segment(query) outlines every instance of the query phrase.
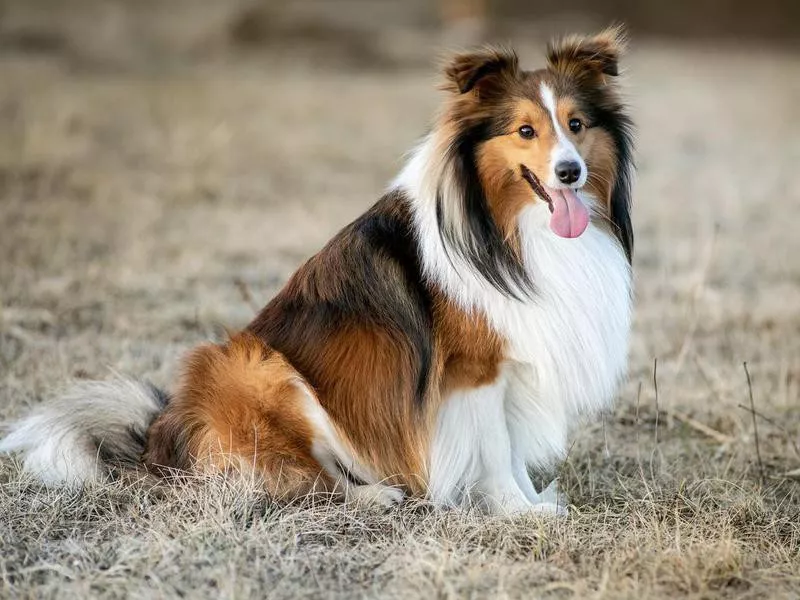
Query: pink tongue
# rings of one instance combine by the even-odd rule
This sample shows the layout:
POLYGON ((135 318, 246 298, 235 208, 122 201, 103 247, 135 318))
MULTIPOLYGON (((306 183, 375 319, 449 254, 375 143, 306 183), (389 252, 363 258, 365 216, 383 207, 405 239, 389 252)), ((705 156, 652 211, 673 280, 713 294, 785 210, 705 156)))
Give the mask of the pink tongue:
POLYGON ((585 205, 572 189, 556 189, 548 188, 547 190, 553 202, 553 207, 550 226, 554 233, 561 237, 568 238, 574 238, 580 236, 585 230, 588 225, 589 219, 588 211, 585 205))

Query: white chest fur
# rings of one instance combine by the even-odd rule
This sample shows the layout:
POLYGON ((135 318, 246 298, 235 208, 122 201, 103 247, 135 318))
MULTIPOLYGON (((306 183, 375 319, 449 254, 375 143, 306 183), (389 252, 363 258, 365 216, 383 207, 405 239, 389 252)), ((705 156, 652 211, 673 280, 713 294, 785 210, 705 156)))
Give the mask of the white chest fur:
POLYGON ((548 229, 549 212, 543 202, 525 209, 519 221, 524 262, 536 291, 524 302, 503 295, 455 252, 446 252, 436 224, 435 178, 426 173, 431 144, 423 144, 394 184, 406 190, 412 199, 425 275, 466 311, 484 316, 508 343, 508 355, 500 379, 487 387, 456 392, 443 405, 431 446, 428 479, 430 494, 435 501, 451 504, 460 502, 475 489, 483 498, 494 498, 495 507, 511 510, 547 509, 548 504, 534 489, 527 474, 527 466, 546 466, 566 452, 569 427, 580 417, 608 406, 626 369, 631 313, 631 272, 623 250, 615 238, 592 224, 576 239, 561 239, 548 229))
POLYGON ((567 446, 567 434, 577 418, 608 406, 626 369, 631 313, 631 272, 619 243, 606 232, 592 225, 577 239, 560 239, 539 222, 550 215, 533 206, 520 218, 524 258, 535 286, 534 298, 523 302, 504 296, 465 265, 440 254, 441 240, 427 240, 426 271, 464 308, 484 315, 508 344, 509 355, 500 380, 492 386, 455 394, 447 400, 439 418, 430 456, 429 485, 433 498, 449 504, 461 502, 470 489, 492 498, 504 509, 519 510, 549 506, 535 492, 527 475, 527 466, 543 467, 564 456, 567 446))
MULTIPOLYGON (((484 316, 508 343, 509 363, 517 380, 521 379, 536 392, 537 403, 568 412, 569 416, 602 408, 609 402, 626 368, 631 317, 631 270, 621 246, 609 233, 591 224, 581 237, 572 239, 559 238, 547 228, 549 213, 543 204, 529 206, 519 218, 523 259, 535 289, 531 298, 521 301, 502 294, 454 252, 446 253, 437 229, 433 204, 419 202, 415 209, 426 276, 435 282, 464 309, 484 316)), ((585 196, 584 201, 591 205, 592 199, 585 196)))
POLYGON ((631 275, 628 262, 618 241, 606 232, 592 225, 578 239, 561 239, 539 223, 547 210, 542 205, 528 209, 520 218, 524 259, 536 289, 532 301, 519 302, 486 290, 476 303, 500 333, 510 342, 510 360, 530 366, 535 386, 544 403, 561 403, 571 413, 581 413, 604 407, 613 395, 626 366, 631 315, 631 275))
POLYGON ((524 254, 536 291, 533 301, 523 303, 498 297, 482 299, 482 309, 494 326, 509 341, 511 378, 506 399, 506 412, 514 450, 529 464, 542 466, 565 453, 569 426, 580 416, 595 413, 610 403, 626 370, 631 316, 631 274, 628 262, 619 243, 606 232, 592 225, 578 239, 560 239, 536 221, 546 217, 540 207, 531 207, 521 220, 524 254))

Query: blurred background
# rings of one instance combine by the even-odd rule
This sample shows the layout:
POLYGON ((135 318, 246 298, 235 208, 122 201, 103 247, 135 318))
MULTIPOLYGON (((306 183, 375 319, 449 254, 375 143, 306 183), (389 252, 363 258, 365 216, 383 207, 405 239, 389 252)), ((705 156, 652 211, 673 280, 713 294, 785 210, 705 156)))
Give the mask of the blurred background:
POLYGON ((550 0, 14 0, 0 1, 0 49, 60 56, 75 62, 114 65, 127 60, 170 62, 178 60, 206 60, 231 51, 256 50, 291 54, 294 60, 382 67, 430 62, 427 53, 435 46, 534 36, 543 33, 594 29, 615 21, 625 22, 637 40, 658 39, 672 43, 725 41, 732 43, 796 44, 800 35, 800 3, 793 0, 572 0, 565 2, 550 0))

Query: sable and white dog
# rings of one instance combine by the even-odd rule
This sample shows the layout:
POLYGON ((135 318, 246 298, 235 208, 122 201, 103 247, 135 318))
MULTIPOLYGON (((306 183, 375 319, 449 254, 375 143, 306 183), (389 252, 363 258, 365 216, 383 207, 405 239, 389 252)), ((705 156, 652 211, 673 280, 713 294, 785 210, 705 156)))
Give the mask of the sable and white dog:
POLYGON ((103 477, 122 467, 161 474, 168 470, 226 470, 256 474, 268 493, 285 498, 320 491, 389 504, 415 495, 449 507, 474 501, 492 512, 563 512, 551 490, 536 492, 528 470, 546 467, 564 456, 569 428, 580 417, 607 407, 626 369, 631 312, 631 258, 633 239, 630 216, 632 130, 615 82, 622 43, 618 28, 585 38, 572 37, 549 46, 546 68, 526 72, 512 51, 489 49, 458 55, 445 67, 445 100, 431 133, 423 140, 383 197, 303 265, 249 326, 222 344, 203 345, 188 353, 176 388, 168 394, 136 380, 80 383, 60 399, 12 425, 0 449, 21 454, 24 467, 46 483, 74 485, 103 477))

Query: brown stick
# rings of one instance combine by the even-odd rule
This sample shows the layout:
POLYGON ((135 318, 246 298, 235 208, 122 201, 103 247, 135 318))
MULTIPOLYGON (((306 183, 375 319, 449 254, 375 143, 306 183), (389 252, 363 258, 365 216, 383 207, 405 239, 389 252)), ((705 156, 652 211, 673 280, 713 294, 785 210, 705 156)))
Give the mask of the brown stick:
POLYGON ((521 173, 524 179, 528 182, 534 193, 547 203, 551 213, 554 211, 553 201, 536 175, 525 166, 521 164, 521 173))
POLYGON ((760 481, 763 484, 765 476, 764 473, 764 468, 761 456, 757 424, 756 411, 754 406, 754 402, 751 379, 746 361, 743 364, 743 366, 747 380, 750 405, 750 410, 753 422, 755 445, 759 469, 760 481))
POLYGON ((705 435, 715 440, 721 444, 727 444, 732 442, 734 438, 718 431, 691 417, 686 414, 679 411, 670 409, 664 411, 669 415, 680 421, 688 426, 705 435))
POLYGON ((655 443, 657 448, 659 439, 658 437, 659 419, 659 395, 657 375, 657 358, 654 358, 653 373, 653 381, 655 396, 655 406, 656 410, 655 423, 655 431, 654 429, 655 443))
POLYGON ((736 405, 742 409, 752 413, 752 412, 766 422, 780 430, 785 435, 788 442, 792 445, 796 455, 800 458, 800 447, 786 428, 773 419, 766 416, 762 413, 758 411, 754 411, 750 408, 741 404, 736 405))

